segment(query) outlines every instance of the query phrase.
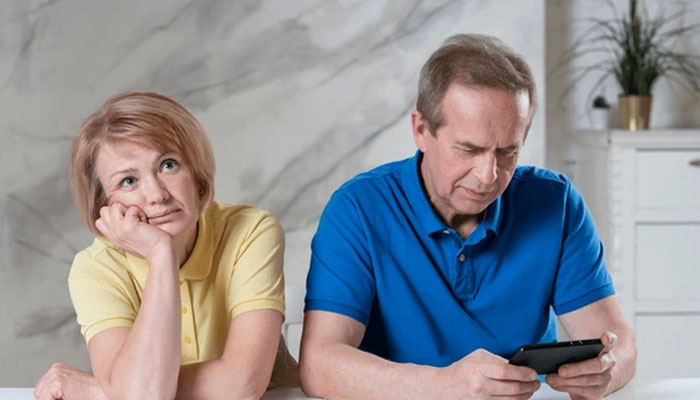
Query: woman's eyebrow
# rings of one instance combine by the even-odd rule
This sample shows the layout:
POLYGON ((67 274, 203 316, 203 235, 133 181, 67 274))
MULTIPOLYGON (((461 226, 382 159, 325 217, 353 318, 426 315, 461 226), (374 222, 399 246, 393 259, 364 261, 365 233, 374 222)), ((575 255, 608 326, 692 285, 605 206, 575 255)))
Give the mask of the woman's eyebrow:
POLYGON ((117 171, 110 175, 110 179, 117 175, 122 174, 133 173, 137 171, 133 168, 127 168, 129 169, 125 169, 117 171))

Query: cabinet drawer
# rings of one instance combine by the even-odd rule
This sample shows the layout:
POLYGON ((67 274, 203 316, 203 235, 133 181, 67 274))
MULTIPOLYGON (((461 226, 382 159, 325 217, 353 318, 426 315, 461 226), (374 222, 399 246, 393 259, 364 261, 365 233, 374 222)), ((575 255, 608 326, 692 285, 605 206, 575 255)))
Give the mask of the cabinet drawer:
POLYGON ((700 347, 697 343, 697 337, 700 330, 700 315, 663 315, 637 316, 635 322, 636 337, 638 352, 637 379, 691 378, 697 378, 700 374, 700 366, 697 362, 700 358, 700 347))
POLYGON ((636 299, 641 300, 681 300, 700 299, 700 224, 641 224, 636 226, 636 299))
POLYGON ((637 168, 636 191, 636 202, 638 208, 700 208, 700 149, 690 149, 688 150, 640 150, 636 156, 637 168))

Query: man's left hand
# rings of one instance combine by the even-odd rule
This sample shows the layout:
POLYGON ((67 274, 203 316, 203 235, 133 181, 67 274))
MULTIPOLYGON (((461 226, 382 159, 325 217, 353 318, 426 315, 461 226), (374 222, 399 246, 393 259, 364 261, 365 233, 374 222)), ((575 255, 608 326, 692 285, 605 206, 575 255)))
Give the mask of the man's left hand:
POLYGON ((576 363, 568 364, 561 366, 556 374, 548 374, 546 377, 546 382, 553 390, 569 393, 572 400, 579 400, 600 399, 608 393, 612 382, 612 374, 616 361, 615 355, 613 350, 618 337, 613 332, 606 332, 600 337, 604 347, 600 354, 595 358, 576 363))

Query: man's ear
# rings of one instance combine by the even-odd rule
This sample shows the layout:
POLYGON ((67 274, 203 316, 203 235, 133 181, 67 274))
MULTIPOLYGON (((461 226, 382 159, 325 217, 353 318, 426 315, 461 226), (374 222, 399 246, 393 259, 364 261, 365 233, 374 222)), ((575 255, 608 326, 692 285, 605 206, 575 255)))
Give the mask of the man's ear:
POLYGON ((421 113, 417 110, 413 110, 411 114, 411 121, 413 133, 414 141, 417 147, 423 152, 425 152, 426 140, 428 135, 432 135, 421 113))

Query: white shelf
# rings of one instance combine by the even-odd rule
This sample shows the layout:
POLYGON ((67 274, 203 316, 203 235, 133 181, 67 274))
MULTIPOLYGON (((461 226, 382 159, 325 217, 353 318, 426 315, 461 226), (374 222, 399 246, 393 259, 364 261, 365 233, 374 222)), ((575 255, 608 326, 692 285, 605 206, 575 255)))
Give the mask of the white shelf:
POLYGON ((614 279, 616 292, 626 319, 632 325, 638 340, 639 359, 638 374, 643 378, 658 376, 682 376, 683 368, 670 369, 663 366, 678 365, 674 353, 700 357, 700 347, 695 348, 689 355, 681 342, 666 339, 688 336, 696 336, 700 325, 700 288, 695 288, 700 281, 700 247, 700 172, 688 166, 688 162, 700 154, 700 130, 618 131, 579 131, 575 133, 574 159, 571 163, 574 169, 573 179, 590 209, 606 249, 606 261, 614 279), (658 343, 666 343, 662 351, 658 351, 658 343))

